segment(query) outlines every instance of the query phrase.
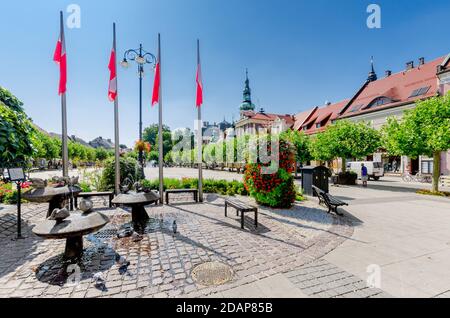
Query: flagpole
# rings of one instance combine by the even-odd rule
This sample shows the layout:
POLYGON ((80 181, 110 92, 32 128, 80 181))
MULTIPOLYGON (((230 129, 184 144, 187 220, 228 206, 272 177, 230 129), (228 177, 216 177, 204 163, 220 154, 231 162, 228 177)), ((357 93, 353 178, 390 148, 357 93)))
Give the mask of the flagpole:
MULTIPOLYGON (((115 133, 115 191, 116 195, 120 195, 120 152, 119 129, 119 120, 118 89, 118 77, 116 71, 116 91, 117 93, 114 102, 114 111, 115 133)), ((113 23, 113 47, 115 58, 114 64, 117 70, 117 58, 116 35, 116 25, 117 24, 113 23)))
MULTIPOLYGON (((63 177, 68 177, 68 153, 67 120, 67 113, 66 96, 66 92, 61 94, 62 121, 62 151, 63 173, 63 177)), ((63 13, 64 12, 60 11, 60 23, 61 45, 65 45, 64 23, 63 18, 63 13)))
POLYGON ((160 70, 159 77, 160 77, 159 82, 159 99, 158 103, 159 109, 159 182, 160 204, 165 204, 163 199, 164 195, 164 183, 163 166, 164 162, 163 135, 163 107, 162 98, 161 63, 161 38, 158 32, 158 59, 157 63, 159 63, 159 72, 160 70))
MULTIPOLYGON (((197 128, 198 134, 198 156, 197 160, 198 164, 198 183, 199 201, 203 203, 203 175, 202 164, 203 160, 202 155, 202 146, 203 142, 202 135, 202 120, 201 105, 195 105, 197 106, 198 116, 197 128)), ((197 64, 199 68, 200 66, 200 43, 198 39, 197 41, 197 64)))

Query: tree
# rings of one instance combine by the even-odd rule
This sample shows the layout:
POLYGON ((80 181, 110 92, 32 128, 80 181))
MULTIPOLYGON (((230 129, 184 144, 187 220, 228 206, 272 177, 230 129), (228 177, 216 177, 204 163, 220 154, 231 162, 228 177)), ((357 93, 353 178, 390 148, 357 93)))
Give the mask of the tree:
POLYGON ((23 103, 16 97, 10 92, 4 88, 0 86, 0 102, 4 104, 6 106, 10 108, 14 111, 23 113, 23 103))
MULTIPOLYGON (((312 160, 310 149, 311 140, 307 135, 302 132, 298 131, 291 130, 287 130, 280 135, 280 139, 284 140, 289 141, 293 144, 296 149, 296 167, 298 163, 304 163, 312 160)), ((297 168, 295 172, 297 175, 297 168)))
POLYGON ((109 156, 108 151, 106 149, 102 148, 99 148, 95 149, 95 159, 99 161, 103 161, 107 159, 109 156))
POLYGON ((338 158, 342 158, 342 172, 346 173, 346 158, 362 158, 375 152, 381 145, 381 133, 369 126, 369 124, 362 122, 357 123, 344 120, 341 120, 330 126, 322 133, 316 136, 310 146, 311 155, 314 159, 322 161, 328 161, 338 158))
POLYGON ((35 159, 42 158, 47 160, 51 160, 57 158, 58 158, 61 146, 61 142, 59 139, 51 137, 35 129, 34 134, 33 132, 32 142, 35 148, 35 152, 33 156, 35 159))
MULTIPOLYGON (((158 124, 152 124, 152 125, 144 129, 143 136, 143 140, 148 142, 153 146, 157 145, 158 141, 157 136, 158 136, 159 126, 158 124)), ((170 129, 168 126, 164 125, 163 126, 163 133, 166 132, 169 132, 170 134, 170 129)), ((164 138, 164 134, 163 134, 163 138, 164 138)))
POLYGON ((15 166, 20 165, 25 166, 28 160, 32 156, 35 151, 32 142, 32 138, 34 131, 31 121, 23 111, 21 102, 8 91, 0 87, 0 167, 15 166))
POLYGON ((442 97, 435 97, 422 101, 418 102, 415 108, 405 112, 403 119, 389 118, 387 124, 382 128, 384 145, 389 153, 395 155, 406 155, 415 158, 422 155, 433 157, 433 173, 432 192, 439 192, 439 183, 441 160, 441 153, 450 149, 450 92, 448 94, 442 97))

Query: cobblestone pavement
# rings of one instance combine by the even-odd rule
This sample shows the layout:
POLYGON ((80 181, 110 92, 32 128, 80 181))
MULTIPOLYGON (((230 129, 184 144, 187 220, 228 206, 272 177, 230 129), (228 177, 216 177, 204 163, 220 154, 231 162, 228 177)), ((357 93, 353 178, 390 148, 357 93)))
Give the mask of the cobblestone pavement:
POLYGON ((311 297, 322 298, 388 298, 393 297, 377 288, 369 288, 366 282, 355 276, 339 268, 323 259, 319 259, 303 266, 284 275, 290 279, 289 280, 306 294, 311 297))
MULTIPOLYGON (((175 201, 176 206, 152 207, 147 208, 151 220, 145 228, 140 229, 143 236, 142 241, 134 242, 131 238, 117 239, 116 234, 122 225, 130 221, 130 214, 122 209, 98 209, 111 218, 111 223, 95 234, 85 237, 85 252, 82 259, 77 262, 77 268, 62 260, 65 240, 42 240, 31 233, 33 226, 44 219, 47 205, 26 204, 23 209, 23 231, 28 238, 13 242, 15 230, 15 214, 8 210, 0 210, 0 235, 2 239, 0 247, 0 297, 149 297, 201 297, 224 291, 281 273, 289 273, 320 258, 353 235, 353 227, 344 219, 327 214, 313 202, 306 202, 296 205, 292 210, 275 210, 260 208, 258 229, 253 228, 253 215, 246 216, 246 230, 240 230, 240 219, 232 213, 225 219, 222 197, 208 194, 205 204, 185 204, 175 201), (230 266, 234 273, 233 281, 220 286, 209 287, 196 284, 191 277, 191 271, 195 266, 210 261, 220 261, 230 266), (92 278, 98 271, 102 273, 106 282, 105 286, 96 286, 92 278), (115 261, 117 253, 130 262, 128 268, 120 267, 115 261), (178 233, 174 235, 172 229, 174 219, 178 226, 178 233)), ((189 199, 180 196, 179 200, 189 199)), ((103 201, 97 202, 98 207, 103 201)), ((245 201, 249 198, 239 198, 245 201)))

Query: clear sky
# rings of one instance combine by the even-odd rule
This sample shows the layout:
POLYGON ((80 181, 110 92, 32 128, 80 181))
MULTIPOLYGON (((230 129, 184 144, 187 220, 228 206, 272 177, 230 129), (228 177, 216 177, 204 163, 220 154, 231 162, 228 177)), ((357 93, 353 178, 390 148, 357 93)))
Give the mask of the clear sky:
MULTIPOLYGON (((49 131, 61 132, 60 100, 57 94, 58 69, 51 60, 59 31, 58 27, 59 11, 74 3, 81 7, 81 29, 66 29, 69 76, 68 87, 68 131, 88 141, 98 136, 113 138, 113 105, 107 101, 108 72, 107 67, 112 42, 111 35, 112 22, 116 21, 118 29, 118 53, 121 58, 125 49, 138 47, 141 42, 148 51, 155 52, 158 31, 162 34, 164 122, 172 128, 192 127, 196 116, 195 101, 196 39, 201 39, 204 88, 204 119, 211 122, 238 118, 245 76, 245 68, 249 68, 254 103, 269 112, 293 114, 327 101, 336 102, 351 96, 368 76, 370 56, 374 55, 377 74, 382 77, 385 69, 400 71, 407 61, 423 56, 429 60, 450 53, 450 35, 448 23, 450 4, 449 0, 369 0, 317 0, 311 1, 289 0, 97 0, 93 1, 81 0, 12 1, 0 0, 0 85, 9 89, 24 102, 26 111, 38 125, 49 131), (366 7, 372 3, 380 4, 382 11, 382 29, 368 29, 366 7)), ((136 68, 119 71, 121 142, 130 146, 138 137, 138 81, 136 68)), ((150 108, 153 74, 147 67, 147 75, 144 81, 144 126, 157 121, 157 108, 150 108)))

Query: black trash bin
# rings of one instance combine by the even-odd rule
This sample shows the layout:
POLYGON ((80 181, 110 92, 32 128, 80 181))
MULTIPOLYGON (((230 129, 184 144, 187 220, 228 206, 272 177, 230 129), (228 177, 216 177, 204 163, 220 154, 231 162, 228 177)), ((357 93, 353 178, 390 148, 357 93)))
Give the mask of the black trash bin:
POLYGON ((301 172, 302 174, 302 187, 304 195, 313 196, 314 194, 312 186, 315 186, 327 193, 329 193, 329 179, 331 176, 331 172, 327 167, 323 166, 307 166, 302 168, 301 172))

